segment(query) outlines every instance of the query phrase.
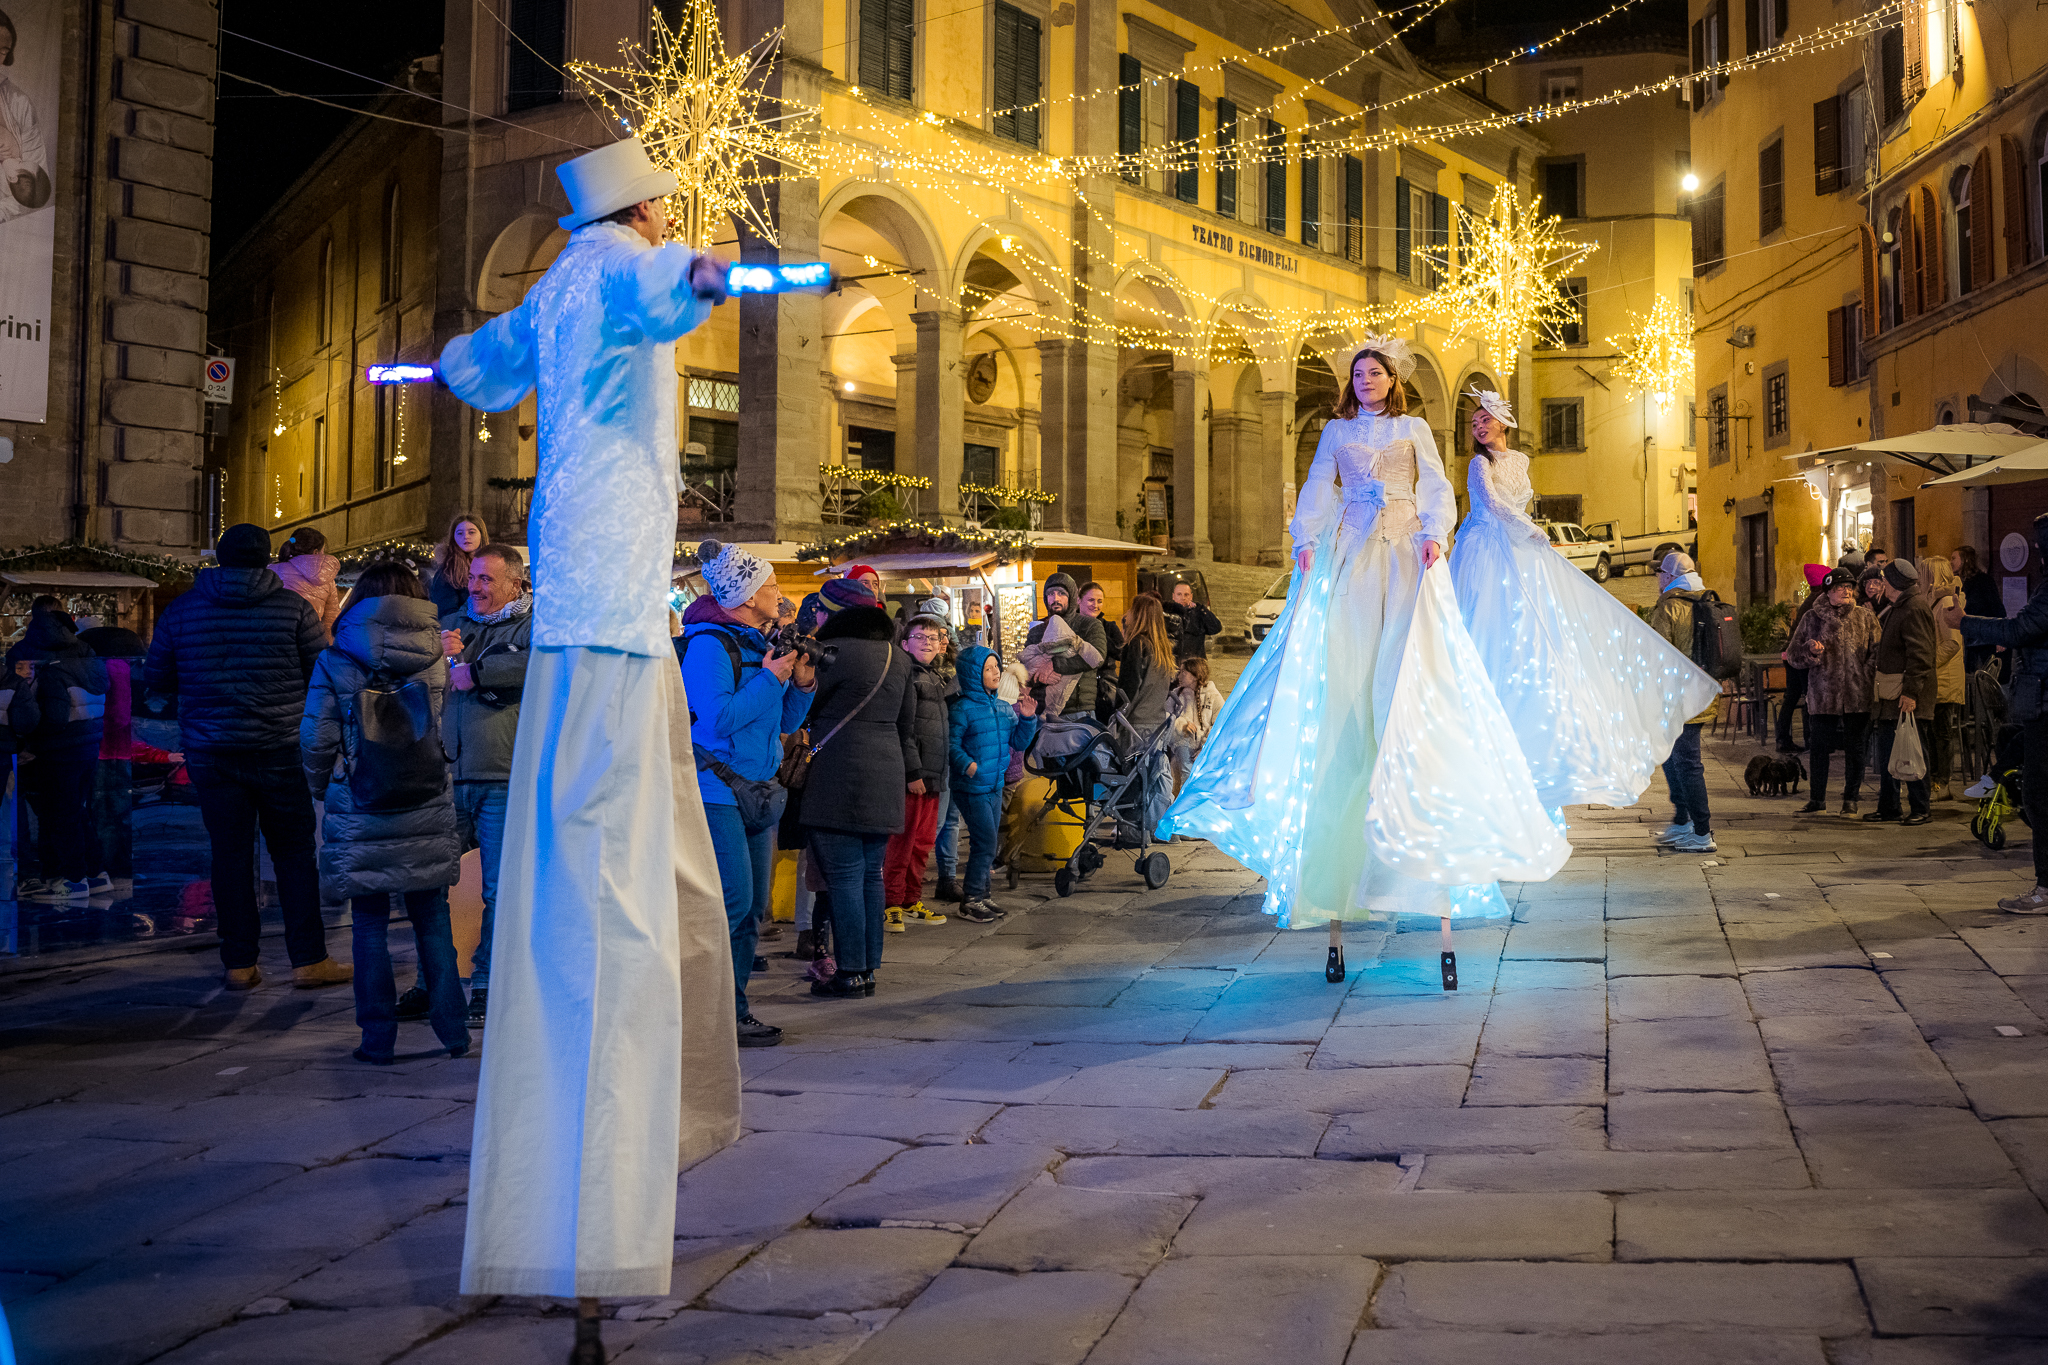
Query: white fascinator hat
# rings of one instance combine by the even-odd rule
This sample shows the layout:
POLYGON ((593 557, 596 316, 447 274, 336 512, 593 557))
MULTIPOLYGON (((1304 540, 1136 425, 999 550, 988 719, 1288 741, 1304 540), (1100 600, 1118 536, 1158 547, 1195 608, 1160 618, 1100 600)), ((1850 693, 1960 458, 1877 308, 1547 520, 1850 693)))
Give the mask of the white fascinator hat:
POLYGON ((1519 428, 1511 404, 1498 392, 1474 388, 1467 390, 1467 394, 1478 402, 1480 408, 1506 427, 1519 428))
POLYGON ((1391 335, 1369 333, 1364 336, 1346 364, 1343 373, 1347 384, 1359 357, 1369 352, 1379 355, 1393 366, 1397 379, 1405 383, 1411 378, 1417 366, 1417 360, 1410 345, 1403 339, 1391 335))

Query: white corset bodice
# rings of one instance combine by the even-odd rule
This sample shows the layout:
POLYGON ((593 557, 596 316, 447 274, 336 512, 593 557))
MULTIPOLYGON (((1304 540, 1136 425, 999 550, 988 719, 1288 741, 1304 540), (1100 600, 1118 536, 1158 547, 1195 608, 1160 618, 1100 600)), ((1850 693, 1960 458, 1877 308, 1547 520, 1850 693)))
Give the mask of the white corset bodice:
POLYGON ((1302 489, 1291 533, 1298 544, 1310 541, 1338 524, 1385 540, 1425 534, 1444 539, 1454 518, 1454 501, 1428 426, 1417 418, 1363 414, 1357 418, 1332 420, 1322 431, 1314 464, 1302 489))

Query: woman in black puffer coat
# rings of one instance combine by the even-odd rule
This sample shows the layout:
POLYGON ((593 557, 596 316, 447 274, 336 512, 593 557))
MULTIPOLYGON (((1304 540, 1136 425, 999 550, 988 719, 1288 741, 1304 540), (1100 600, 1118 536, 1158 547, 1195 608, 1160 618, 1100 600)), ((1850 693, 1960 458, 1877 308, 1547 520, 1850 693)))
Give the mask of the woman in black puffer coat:
POLYGON ((894 644, 893 622, 879 607, 848 606, 826 620, 815 638, 834 647, 834 658, 818 670, 817 692, 806 724, 813 743, 819 745, 802 791, 800 817, 830 896, 837 971, 832 981, 814 984, 813 994, 841 997, 874 993, 873 975, 880 962, 885 920, 884 858, 889 836, 903 829, 907 776, 922 767, 916 732, 917 692, 913 682, 914 660, 894 644))
POLYGON ((391 893, 402 893, 413 930, 435 1035, 453 1056, 464 1055, 470 1044, 450 922, 447 888, 459 878, 460 849, 447 773, 442 768, 438 792, 408 809, 358 810, 350 774, 361 736, 353 717, 358 695, 375 679, 382 690, 419 682, 429 697, 435 746, 449 677, 435 611, 416 575, 403 565, 386 563, 368 567, 342 607, 333 646, 322 652, 315 666, 300 732, 303 765, 315 801, 326 801, 320 868, 323 901, 351 900, 357 1017, 364 1039, 355 1057, 380 1065, 392 1062, 397 1033, 396 992, 387 940, 391 893))

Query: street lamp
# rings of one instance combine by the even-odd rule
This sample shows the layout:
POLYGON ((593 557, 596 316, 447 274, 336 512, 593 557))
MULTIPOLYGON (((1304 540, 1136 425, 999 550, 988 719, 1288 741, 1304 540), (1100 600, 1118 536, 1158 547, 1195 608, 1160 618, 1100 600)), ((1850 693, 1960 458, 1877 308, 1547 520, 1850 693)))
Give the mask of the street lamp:
POLYGON ((1696 191, 1700 183, 1696 174, 1689 172, 1682 177, 1681 186, 1683 190, 1689 193, 1696 191))

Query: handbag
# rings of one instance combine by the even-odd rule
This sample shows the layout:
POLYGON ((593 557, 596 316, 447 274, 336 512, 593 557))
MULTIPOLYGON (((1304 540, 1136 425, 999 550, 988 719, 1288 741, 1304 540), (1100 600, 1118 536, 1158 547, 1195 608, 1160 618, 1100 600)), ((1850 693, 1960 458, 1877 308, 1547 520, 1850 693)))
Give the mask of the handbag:
POLYGON ((1905 782, 1919 782, 1927 779, 1929 766, 1913 714, 1902 712, 1899 718, 1887 770, 1892 778, 1905 782))
POLYGON ((1902 695, 1904 672, 1890 673, 1881 671, 1874 674, 1874 695, 1877 700, 1889 700, 1896 701, 1902 695))
POLYGON ((817 753, 849 723, 857 717, 873 699, 890 676, 897 650, 892 647, 883 672, 862 700, 821 739, 815 743, 793 748, 780 769, 778 777, 784 787, 793 792, 801 791, 807 781, 810 766, 817 753))
POLYGON ((734 795, 736 807, 748 834, 757 833, 775 823, 775 783, 767 781, 758 781, 742 776, 728 764, 716 758, 700 745, 692 742, 697 769, 710 771, 723 782, 734 795))

